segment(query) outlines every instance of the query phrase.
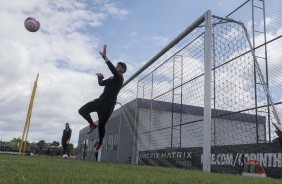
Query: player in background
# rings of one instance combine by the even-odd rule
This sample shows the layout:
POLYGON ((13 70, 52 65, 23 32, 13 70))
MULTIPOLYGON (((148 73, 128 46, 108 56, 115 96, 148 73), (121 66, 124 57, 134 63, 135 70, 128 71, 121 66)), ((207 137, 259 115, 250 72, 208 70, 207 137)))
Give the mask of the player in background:
POLYGON ((69 123, 66 123, 65 126, 65 130, 64 128, 62 137, 61 142, 63 149, 63 156, 64 158, 68 158, 70 156, 68 146, 70 144, 70 140, 72 132, 72 130, 69 125, 69 123))

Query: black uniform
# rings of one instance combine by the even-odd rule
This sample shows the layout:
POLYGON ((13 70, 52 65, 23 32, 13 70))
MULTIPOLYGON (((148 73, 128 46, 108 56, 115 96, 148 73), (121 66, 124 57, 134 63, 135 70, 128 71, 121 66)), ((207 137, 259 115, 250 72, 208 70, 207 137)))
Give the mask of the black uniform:
POLYGON ((69 128, 65 128, 63 132, 62 141, 63 150, 63 154, 67 154, 69 157, 69 153, 68 146, 71 136, 72 132, 72 129, 68 127, 69 128))
POLYGON ((242 153, 241 158, 241 165, 244 166, 245 162, 245 153, 242 153))
POLYGON ((103 144, 102 143, 105 133, 105 127, 106 123, 111 115, 112 112, 116 103, 118 93, 122 87, 123 82, 124 80, 123 75, 117 72, 116 69, 113 64, 109 61, 105 62, 108 66, 113 75, 113 76, 105 80, 98 81, 100 86, 105 86, 103 92, 98 99, 94 99, 94 100, 87 103, 79 109, 79 114, 88 121, 89 124, 93 123, 93 121, 90 115, 91 112, 97 112, 99 120, 98 128, 99 134, 99 144, 103 144))

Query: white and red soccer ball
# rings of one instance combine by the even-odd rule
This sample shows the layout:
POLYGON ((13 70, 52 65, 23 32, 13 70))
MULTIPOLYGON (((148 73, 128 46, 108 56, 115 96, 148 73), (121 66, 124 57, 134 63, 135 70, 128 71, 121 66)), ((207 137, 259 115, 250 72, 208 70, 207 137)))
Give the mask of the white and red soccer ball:
POLYGON ((25 19, 24 24, 26 29, 31 32, 35 32, 39 30, 40 26, 40 22, 39 21, 32 17, 29 17, 25 19))

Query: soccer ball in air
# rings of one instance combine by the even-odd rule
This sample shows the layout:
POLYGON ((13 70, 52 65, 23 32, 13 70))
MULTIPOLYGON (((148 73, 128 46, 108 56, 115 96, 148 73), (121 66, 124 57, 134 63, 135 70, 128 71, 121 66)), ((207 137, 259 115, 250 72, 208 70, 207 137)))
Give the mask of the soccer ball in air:
POLYGON ((40 26, 40 22, 39 21, 32 17, 29 17, 25 19, 24 24, 26 29, 31 32, 35 32, 39 30, 40 26))

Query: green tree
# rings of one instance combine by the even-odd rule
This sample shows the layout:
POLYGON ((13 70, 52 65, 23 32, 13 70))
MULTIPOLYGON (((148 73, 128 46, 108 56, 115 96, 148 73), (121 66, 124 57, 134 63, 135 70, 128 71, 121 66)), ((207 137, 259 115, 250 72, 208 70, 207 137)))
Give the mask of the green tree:
POLYGON ((60 142, 56 141, 54 141, 50 144, 53 146, 54 146, 58 147, 60 144, 60 142))
POLYGON ((40 140, 37 144, 37 145, 39 149, 39 154, 42 154, 42 149, 44 148, 45 144, 45 140, 40 140))
POLYGON ((19 149, 19 147, 21 140, 20 138, 12 138, 14 139, 10 140, 10 147, 15 150, 19 149))

